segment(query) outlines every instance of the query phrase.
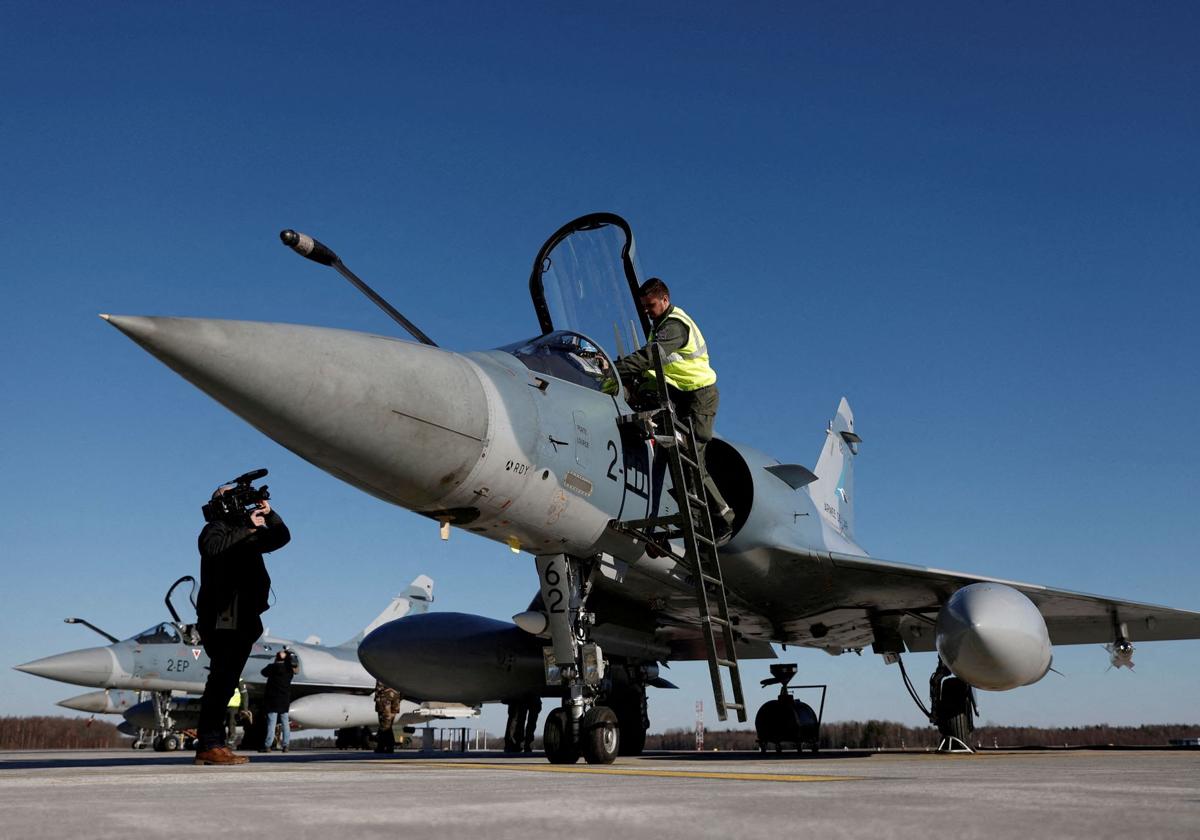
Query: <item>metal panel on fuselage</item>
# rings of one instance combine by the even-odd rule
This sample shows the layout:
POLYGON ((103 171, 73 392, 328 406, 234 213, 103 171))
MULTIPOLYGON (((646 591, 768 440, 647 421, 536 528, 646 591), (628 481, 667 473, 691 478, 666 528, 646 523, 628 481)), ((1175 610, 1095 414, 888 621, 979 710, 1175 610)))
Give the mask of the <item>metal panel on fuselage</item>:
POLYGON ((536 554, 563 552, 585 554, 591 551, 612 519, 645 517, 649 480, 645 441, 622 439, 616 418, 629 409, 609 395, 526 368, 514 356, 502 351, 469 354, 484 385, 489 407, 488 441, 479 463, 452 497, 444 501, 447 506, 469 506, 479 509, 478 517, 466 525, 467 529, 536 554))

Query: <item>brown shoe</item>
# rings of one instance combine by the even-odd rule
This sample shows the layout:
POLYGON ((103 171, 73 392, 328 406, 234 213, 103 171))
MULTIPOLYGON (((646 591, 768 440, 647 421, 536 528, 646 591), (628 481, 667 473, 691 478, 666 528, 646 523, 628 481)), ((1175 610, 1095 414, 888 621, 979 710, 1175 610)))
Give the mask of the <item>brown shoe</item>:
POLYGON ((249 762, 249 757, 239 756, 227 747, 223 746, 217 746, 196 753, 194 764, 199 765, 213 765, 228 766, 245 764, 249 762))

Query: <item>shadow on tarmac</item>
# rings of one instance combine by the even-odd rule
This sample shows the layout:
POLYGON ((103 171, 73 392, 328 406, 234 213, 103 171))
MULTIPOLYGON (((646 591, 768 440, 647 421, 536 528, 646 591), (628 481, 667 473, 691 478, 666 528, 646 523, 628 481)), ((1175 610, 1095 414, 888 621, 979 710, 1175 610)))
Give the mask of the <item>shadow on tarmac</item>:
MULTIPOLYGON (((0 751, 0 772, 11 771, 145 767, 191 766, 195 755, 190 751, 170 754, 150 753, 121 754, 109 751, 91 755, 88 750, 71 751, 64 750, 38 754, 35 750, 10 753, 11 759, 0 751)), ((367 751, 301 751, 285 754, 250 754, 250 765, 325 764, 371 761, 422 762, 449 760, 503 763, 545 759, 542 752, 515 754, 498 751, 436 752, 403 751, 391 754, 378 754, 367 751)), ((928 750, 911 750, 878 752, 870 750, 830 750, 817 753, 738 751, 703 752, 685 751, 649 751, 634 759, 649 762, 711 762, 766 761, 805 762, 868 758, 882 754, 934 754, 928 750)), ((1188 752, 1197 750, 1168 746, 1035 748, 1037 747, 984 749, 980 753, 1107 751, 1115 752, 1136 751, 1188 752)))
MULTIPOLYGON (((191 751, 168 754, 139 752, 127 755, 105 752, 97 755, 82 751, 56 751, 49 754, 31 755, 6 759, 0 752, 0 772, 9 771, 191 766, 195 755, 191 751)), ((370 761, 428 761, 440 759, 497 762, 545 759, 542 752, 514 754, 497 751, 435 752, 404 751, 390 754, 378 754, 367 751, 297 751, 286 754, 246 754, 252 759, 249 765, 316 764, 370 761)), ((871 757, 872 752, 855 750, 814 753, 761 753, 756 751, 728 752, 657 751, 645 753, 637 758, 646 761, 669 761, 708 762, 797 760, 805 761, 871 757)))
MULTIPOLYGON (((83 750, 36 758, 17 758, 6 761, 0 753, 0 771, 50 769, 86 768, 153 767, 186 765, 191 766, 194 760, 194 752, 182 752, 168 755, 152 754, 140 754, 125 756, 106 754, 89 756, 83 750)), ((263 755, 251 757, 251 764, 292 762, 296 763, 359 760, 373 755, 365 752, 339 753, 309 753, 297 752, 282 756, 263 755)))
POLYGON ((795 750, 780 752, 769 751, 765 753, 755 750, 745 751, 712 751, 700 752, 690 751, 668 752, 646 752, 639 758, 651 760, 694 761, 702 762, 709 761, 773 761, 778 760, 799 761, 815 761, 854 758, 868 758, 876 754, 873 750, 832 750, 815 753, 809 752, 799 752, 795 750))

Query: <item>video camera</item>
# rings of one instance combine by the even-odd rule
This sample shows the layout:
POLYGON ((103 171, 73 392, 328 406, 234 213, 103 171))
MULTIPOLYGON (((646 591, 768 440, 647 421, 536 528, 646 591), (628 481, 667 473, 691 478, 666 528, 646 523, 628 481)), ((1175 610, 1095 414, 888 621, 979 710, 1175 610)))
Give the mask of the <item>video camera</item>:
POLYGON ((219 521, 237 524, 248 523, 250 512, 262 502, 271 498, 266 484, 256 489, 251 483, 269 474, 267 468, 260 468, 243 474, 222 486, 232 485, 228 490, 215 496, 201 508, 206 522, 214 522, 219 521))

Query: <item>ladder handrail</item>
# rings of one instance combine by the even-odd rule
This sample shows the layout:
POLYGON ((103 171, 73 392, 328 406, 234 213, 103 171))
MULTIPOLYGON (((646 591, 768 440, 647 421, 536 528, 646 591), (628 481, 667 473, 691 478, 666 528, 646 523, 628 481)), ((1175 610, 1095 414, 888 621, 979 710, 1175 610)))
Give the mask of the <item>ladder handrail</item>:
POLYGON ((702 632, 705 641, 710 673, 719 720, 724 721, 730 709, 737 711, 739 722, 745 722, 747 717, 736 650, 736 643, 711 516, 705 489, 705 467, 699 456, 692 423, 680 421, 671 403, 663 368, 660 348, 655 342, 650 350, 656 376, 659 407, 653 414, 665 417, 668 421, 665 431, 674 438, 674 445, 656 447, 656 452, 665 450, 678 503, 678 514, 629 521, 625 526, 639 530, 648 525, 652 529, 661 525, 678 524, 685 548, 683 560, 693 577, 702 632), (721 667, 728 669, 734 702, 726 701, 721 667), (723 651, 718 651, 714 623, 719 628, 723 651), (691 498, 703 503, 692 507, 691 498), (680 451, 686 447, 687 456, 680 451))

